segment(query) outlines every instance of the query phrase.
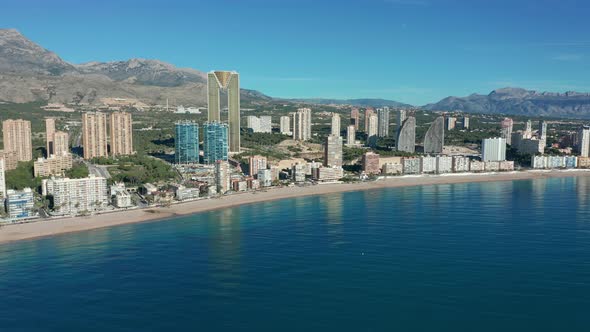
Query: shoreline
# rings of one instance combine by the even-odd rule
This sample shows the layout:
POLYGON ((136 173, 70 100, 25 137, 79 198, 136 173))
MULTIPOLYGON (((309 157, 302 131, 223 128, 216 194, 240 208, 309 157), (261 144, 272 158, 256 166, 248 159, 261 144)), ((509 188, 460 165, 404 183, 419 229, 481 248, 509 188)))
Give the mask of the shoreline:
POLYGON ((12 242, 109 227, 151 221, 158 221, 210 211, 246 205, 292 198, 377 189, 432 185, 508 181, 568 177, 581 177, 590 176, 590 170, 549 170, 547 171, 517 171, 505 173, 453 173, 438 175, 401 176, 385 178, 370 182, 325 184, 302 187, 285 187, 235 194, 218 198, 204 199, 178 203, 168 207, 152 207, 85 216, 43 220, 27 223, 3 225, 0 229, 0 245, 12 242))

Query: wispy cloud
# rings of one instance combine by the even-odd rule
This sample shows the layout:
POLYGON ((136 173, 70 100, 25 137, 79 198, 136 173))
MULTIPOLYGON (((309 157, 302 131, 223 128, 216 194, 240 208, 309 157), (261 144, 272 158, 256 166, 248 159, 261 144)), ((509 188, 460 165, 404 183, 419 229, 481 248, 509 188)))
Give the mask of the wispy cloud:
POLYGON ((583 55, 581 54, 561 54, 554 56, 550 59, 557 61, 564 61, 566 62, 579 61, 583 59, 583 55))
POLYGON ((431 3, 430 2, 426 0, 383 0, 387 3, 397 5, 416 6, 427 6, 431 3))

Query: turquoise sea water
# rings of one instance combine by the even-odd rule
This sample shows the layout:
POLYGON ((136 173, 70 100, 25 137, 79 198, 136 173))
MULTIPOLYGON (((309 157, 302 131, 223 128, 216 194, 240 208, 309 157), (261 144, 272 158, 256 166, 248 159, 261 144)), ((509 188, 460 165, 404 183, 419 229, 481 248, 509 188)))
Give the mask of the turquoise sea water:
POLYGON ((427 186, 344 193, 263 203, 158 222, 122 226, 0 246, 0 331, 433 331, 588 331, 590 324, 590 178, 559 178, 543 180, 427 186))

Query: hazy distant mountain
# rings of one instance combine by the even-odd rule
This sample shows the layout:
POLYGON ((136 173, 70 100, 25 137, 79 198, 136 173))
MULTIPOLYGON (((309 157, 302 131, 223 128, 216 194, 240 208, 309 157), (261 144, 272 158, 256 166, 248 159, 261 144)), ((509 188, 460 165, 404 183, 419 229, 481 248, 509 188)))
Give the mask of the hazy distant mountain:
POLYGON ((517 88, 501 88, 493 91, 487 95, 472 94, 466 97, 448 97, 434 104, 429 104, 421 108, 428 110, 462 111, 470 113, 505 114, 578 118, 590 118, 590 93, 569 92, 563 93, 541 92, 534 91, 517 88))
MULTIPOLYGON (((164 104, 167 99, 178 104, 197 106, 205 106, 207 102, 206 91, 206 74, 197 70, 185 68, 177 68, 170 64, 156 60, 136 59, 106 63, 92 62, 78 65, 68 63, 55 54, 32 42, 14 29, 0 29, 0 100, 20 103, 41 100, 52 102, 98 104, 101 98, 112 97, 137 99, 147 104, 164 104)), ((244 104, 265 102, 272 99, 256 91, 242 89, 242 100, 244 104)))
POLYGON ((350 105, 364 107, 381 107, 386 106, 400 108, 409 108, 414 106, 391 100, 379 99, 334 99, 312 98, 307 99, 290 99, 290 101, 307 103, 311 104, 328 105, 350 105))

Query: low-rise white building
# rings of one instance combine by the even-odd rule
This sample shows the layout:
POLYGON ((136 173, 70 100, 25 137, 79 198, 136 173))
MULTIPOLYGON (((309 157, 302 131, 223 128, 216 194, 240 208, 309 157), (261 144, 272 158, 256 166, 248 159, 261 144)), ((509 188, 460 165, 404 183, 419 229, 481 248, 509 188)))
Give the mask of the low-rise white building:
POLYGON ((452 168, 453 172, 469 172, 470 161, 468 157, 460 156, 454 156, 453 159, 452 168))
POLYGON ((97 177, 90 175, 89 177, 80 179, 58 178, 45 179, 42 186, 44 195, 52 197, 53 204, 52 205, 55 213, 61 215, 71 215, 83 212, 88 212, 102 210, 109 204, 109 198, 107 192, 107 180, 103 177, 97 177))
POLYGON ((312 178, 317 181, 322 182, 338 181, 344 176, 344 172, 342 167, 321 167, 313 169, 312 178))
POLYGON ((421 167, 422 173, 435 173, 437 168, 437 158, 432 156, 424 156, 420 158, 421 160, 421 167))
POLYGON ((436 159, 436 165, 437 173, 441 174, 446 173, 451 173, 452 171, 452 157, 450 156, 437 156, 436 159))

